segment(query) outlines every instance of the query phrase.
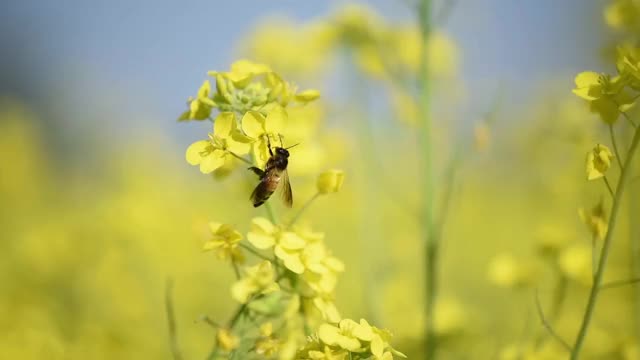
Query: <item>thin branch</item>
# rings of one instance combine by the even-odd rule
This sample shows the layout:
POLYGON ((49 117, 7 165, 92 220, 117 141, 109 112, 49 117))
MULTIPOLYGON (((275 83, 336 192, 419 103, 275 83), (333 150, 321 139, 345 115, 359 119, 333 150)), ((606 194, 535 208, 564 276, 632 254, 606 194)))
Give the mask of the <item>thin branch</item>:
POLYGON ((613 146, 616 159, 619 166, 619 169, 622 169, 623 166, 622 161, 615 137, 614 129, 612 124, 609 124, 608 129, 609 127, 609 132, 611 140, 613 146))
POLYGON ((625 186, 627 185, 630 175, 632 161, 637 149, 640 144, 640 130, 636 129, 623 166, 619 177, 608 226, 608 230, 604 239, 598 265, 597 271, 593 279, 586 308, 583 317, 570 358, 572 360, 576 360, 579 358, 594 312, 604 272, 608 259, 610 249, 617 221, 617 219, 624 193, 625 186))
POLYGON ((611 197, 614 198, 615 196, 615 194, 606 176, 603 176, 603 179, 606 186, 611 197))
POLYGON ((253 163, 250 161, 238 155, 231 151, 227 150, 227 153, 231 155, 239 160, 240 160, 244 162, 249 165, 253 166, 253 163))
POLYGON ((240 271, 236 262, 232 260, 233 261, 231 261, 235 276, 237 277, 235 278, 239 280, 241 277, 240 271))
POLYGON ((610 289, 627 285, 631 285, 635 284, 640 283, 640 278, 635 278, 633 279, 621 280, 609 282, 605 283, 600 286, 600 290, 610 289))
POLYGON ((623 116, 630 124, 634 129, 637 129, 638 127, 632 119, 630 118, 626 112, 621 112, 621 113, 623 116))
POLYGON ((572 352, 571 346, 559 336, 548 322, 545 317, 539 298, 538 290, 536 288, 535 295, 535 302, 537 310, 538 315, 543 325, 550 335, 564 347, 568 352, 572 352))
POLYGON ((169 338, 171 352, 174 360, 181 360, 182 358, 181 352, 179 348, 177 337, 177 328, 176 324, 172 298, 173 284, 173 280, 167 277, 165 288, 165 306, 168 324, 169 338))
POLYGON ((308 199, 291 221, 288 225, 287 228, 289 228, 295 224, 306 210, 320 195, 320 193, 316 193, 309 199, 308 199))
POLYGON ((244 249, 256 256, 264 260, 270 261, 273 260, 264 255, 260 253, 247 244, 240 242, 239 245, 244 249))

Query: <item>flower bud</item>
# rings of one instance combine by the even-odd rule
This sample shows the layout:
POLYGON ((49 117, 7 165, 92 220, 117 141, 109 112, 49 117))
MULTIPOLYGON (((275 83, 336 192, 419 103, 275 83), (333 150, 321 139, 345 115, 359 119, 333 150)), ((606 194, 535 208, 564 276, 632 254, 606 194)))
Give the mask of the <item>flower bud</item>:
POLYGON ((320 194, 325 194, 338 192, 341 188, 344 180, 344 172, 341 170, 337 170, 333 169, 324 172, 318 176, 317 183, 317 189, 320 194))

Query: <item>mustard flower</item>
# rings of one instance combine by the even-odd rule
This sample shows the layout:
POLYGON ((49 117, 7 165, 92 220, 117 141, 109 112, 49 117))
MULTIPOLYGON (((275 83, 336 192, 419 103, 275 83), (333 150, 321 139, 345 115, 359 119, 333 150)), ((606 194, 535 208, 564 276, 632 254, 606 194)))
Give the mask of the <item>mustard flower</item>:
POLYGON ((560 255, 558 259, 558 263, 559 267, 566 277, 586 286, 591 286, 592 278, 593 271, 592 267, 593 263, 592 250, 591 246, 581 244, 566 248, 560 255))
POLYGON ((273 356, 277 354, 280 346, 280 341, 273 337, 273 325, 270 321, 260 325, 259 332, 260 336, 256 342, 255 346, 255 350, 256 354, 263 356, 269 357, 273 356))
POLYGON ((199 165, 202 173, 210 173, 221 167, 227 162, 233 161, 234 157, 231 153, 238 155, 248 154, 250 147, 250 140, 243 136, 238 129, 234 113, 228 112, 223 112, 218 115, 213 126, 213 133, 209 135, 209 139, 196 142, 189 146, 186 152, 186 159, 189 164, 194 165, 199 165))
POLYGON ((216 105, 210 97, 211 87, 209 80, 205 80, 199 89, 196 98, 188 98, 189 109, 182 114, 179 118, 178 121, 195 120, 204 120, 209 118, 211 114, 212 108, 216 106, 216 105))
POLYGON ((308 359, 315 360, 346 360, 349 353, 346 351, 341 349, 335 350, 325 345, 322 351, 316 350, 308 350, 308 359))
POLYGON ((320 313, 323 319, 328 322, 333 323, 338 323, 342 318, 336 306, 332 295, 327 293, 321 293, 314 297, 311 301, 313 305, 320 313))
POLYGON ((350 319, 342 319, 337 326, 325 323, 321 325, 318 330, 318 337, 321 342, 330 346, 336 346, 350 352, 368 352, 372 354, 375 359, 393 359, 392 353, 405 358, 406 356, 389 345, 388 341, 391 336, 387 331, 378 329, 370 325, 366 320, 362 319, 358 323, 350 319))
POLYGON ((606 235, 608 228, 607 216, 606 211, 604 207, 603 201, 602 200, 597 204, 590 210, 586 210, 582 208, 579 209, 578 212, 580 218, 587 226, 591 234, 596 238, 602 240, 606 235))
POLYGON ((284 127, 284 124, 287 120, 287 112, 283 107, 276 105, 271 108, 266 118, 260 113, 256 111, 249 111, 243 116, 242 123, 242 128, 245 134, 254 140, 253 147, 254 156, 259 165, 264 164, 270 156, 268 145, 272 141, 279 146, 280 136, 284 127))
POLYGON ((261 217, 252 219, 251 230, 247 235, 248 241, 258 249, 268 249, 273 247, 276 257, 281 260, 286 268, 297 274, 301 274, 305 271, 305 266, 302 261, 301 254, 307 242, 292 231, 284 231, 279 227, 273 224, 268 220, 261 217))
POLYGON ((491 260, 489 265, 488 276, 490 281, 497 286, 510 288, 515 287, 520 287, 529 285, 533 282, 535 274, 531 265, 523 262, 512 255, 512 254, 507 253, 498 255, 491 260))
POLYGON ((317 189, 320 194, 325 194, 338 192, 341 188, 344 181, 344 172, 341 170, 332 169, 322 173, 318 176, 317 183, 317 189))
POLYGON ((224 328, 220 328, 217 333, 217 338, 218 346, 226 352, 230 352, 234 350, 238 347, 240 343, 240 339, 229 330, 224 328))
POLYGON ((231 290, 233 299, 241 303, 246 303, 250 297, 256 294, 267 294, 279 290, 279 286, 274 280, 275 272, 271 263, 266 260, 254 266, 246 268, 246 276, 234 283, 231 290))
POLYGON ((614 123, 618 118, 620 111, 620 107, 627 107, 634 101, 626 95, 623 91, 625 84, 622 77, 618 76, 612 78, 608 75, 595 73, 596 72, 586 71, 577 75, 575 79, 576 88, 573 89, 573 93, 589 102, 591 112, 598 113, 603 121, 609 124, 614 123))
POLYGON ((597 144, 587 155, 586 163, 586 167, 587 179, 592 180, 598 179, 604 177, 606 172, 610 167, 611 161, 614 157, 610 149, 606 146, 601 144, 597 144))
POLYGON ((217 250, 218 257, 222 260, 231 259, 235 262, 242 262, 243 257, 238 245, 242 238, 242 234, 236 230, 231 225, 212 222, 209 224, 210 230, 212 234, 212 238, 204 244, 203 249, 204 251, 217 250))

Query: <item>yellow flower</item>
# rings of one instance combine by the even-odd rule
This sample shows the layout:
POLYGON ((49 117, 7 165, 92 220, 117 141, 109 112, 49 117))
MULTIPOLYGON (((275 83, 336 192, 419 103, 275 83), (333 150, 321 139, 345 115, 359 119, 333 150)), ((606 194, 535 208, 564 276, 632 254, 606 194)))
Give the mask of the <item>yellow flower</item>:
POLYGON ((246 268, 246 275, 235 283, 233 285, 231 290, 233 299, 241 303, 246 303, 250 297, 256 294, 267 294, 279 290, 279 286, 274 280, 275 272, 272 265, 269 261, 266 260, 254 266, 246 268))
POLYGON ((256 342, 255 346, 255 350, 256 354, 267 357, 273 356, 277 354, 280 346, 280 341, 272 337, 273 333, 273 326, 271 322, 266 322, 260 326, 259 330, 260 334, 260 338, 256 342))
POLYGON ((342 319, 340 314, 336 306, 332 297, 328 294, 318 294, 312 301, 313 306, 319 311, 325 321, 332 323, 338 323, 342 319))
POLYGON ((317 183, 317 189, 320 194, 325 194, 338 192, 341 188, 344 180, 344 172, 341 170, 332 169, 324 172, 318 176, 317 183))
POLYGON ((282 106, 274 106, 269 112, 266 118, 260 113, 256 111, 249 111, 243 116, 242 123, 242 128, 245 134, 255 140, 253 144, 253 150, 255 159, 259 166, 263 165, 269 159, 270 155, 268 145, 271 142, 277 141, 271 146, 280 146, 279 139, 281 133, 287 120, 287 112, 282 106))
POLYGON ((250 140, 241 134, 237 127, 234 113, 224 112, 218 115, 214 123, 213 129, 213 133, 209 135, 209 140, 198 141, 189 146, 186 152, 186 159, 189 164, 194 165, 199 165, 202 173, 210 173, 224 165, 226 162, 233 161, 234 157, 231 152, 237 155, 248 154, 250 147, 250 140))
POLYGON ((218 330, 217 337, 218 344, 224 351, 229 352, 233 351, 238 347, 240 343, 240 339, 236 335, 232 334, 229 330, 222 328, 218 330))
POLYGON ((598 113, 603 121, 610 124, 614 123, 618 118, 620 111, 620 107, 628 108, 629 105, 633 103, 633 99, 626 94, 623 90, 625 84, 622 77, 618 76, 611 78, 610 76, 589 71, 585 71, 577 75, 575 79, 576 88, 573 89, 573 93, 589 102, 591 112, 598 113))
POLYGON ((593 180, 598 179, 605 176, 605 172, 610 168, 611 162, 614 156, 610 150, 607 146, 601 144, 597 144, 587 155, 586 166, 587 180, 593 180))
POLYGON ((488 276, 490 281, 496 285, 502 287, 516 287, 525 286, 531 284, 534 279, 534 273, 532 267, 528 264, 524 263, 510 254, 506 253, 497 256, 492 259, 489 265, 488 276))
POLYGON ((230 225, 211 222, 209 225, 213 237, 203 245, 203 250, 205 251, 217 249, 217 255, 222 260, 231 259, 235 262, 240 262, 243 260, 243 256, 238 247, 238 245, 242 237, 241 233, 236 230, 230 225))
POLYGON ((598 239, 602 240, 606 235, 608 227, 607 217, 603 202, 602 200, 589 211, 587 211, 581 207, 578 211, 579 216, 582 221, 586 224, 592 235, 598 239))
POLYGON ((307 355, 309 359, 316 360, 346 360, 349 353, 343 349, 334 350, 327 346, 324 346, 323 351, 313 350, 309 350, 307 355))
POLYGON ((268 220, 261 217, 252 219, 251 230, 246 236, 249 242, 259 249, 268 249, 274 247, 274 252, 277 257, 282 260, 285 267, 297 274, 302 274, 305 269, 301 256, 306 244, 305 240, 300 237, 295 233, 290 231, 284 231, 279 227, 273 224, 268 220))
POLYGON ((349 319, 341 320, 339 327, 334 326, 326 323, 321 325, 318 330, 318 335, 321 341, 331 346, 338 346, 343 349, 354 352, 360 350, 361 346, 360 342, 356 336, 352 333, 352 329, 349 327, 354 320, 345 321, 349 319))
POLYGON ((564 250, 560 255, 558 260, 558 264, 565 276, 586 286, 590 286, 592 279, 592 250, 591 246, 583 245, 575 245, 564 250))
POLYGON ((209 97, 211 92, 211 86, 209 81, 205 80, 198 91, 197 97, 194 99, 190 97, 188 101, 189 105, 189 109, 180 116, 179 121, 192 120, 203 120, 208 119, 210 115, 213 107, 216 105, 213 100, 209 97))

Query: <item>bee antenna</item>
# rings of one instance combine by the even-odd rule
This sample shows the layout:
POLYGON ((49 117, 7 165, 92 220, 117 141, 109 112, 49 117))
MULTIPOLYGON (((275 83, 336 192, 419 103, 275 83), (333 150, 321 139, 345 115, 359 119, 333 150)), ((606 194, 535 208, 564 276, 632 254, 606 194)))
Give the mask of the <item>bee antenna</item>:
POLYGON ((285 147, 283 145, 283 139, 282 134, 278 133, 280 134, 278 134, 281 145, 281 147, 285 147))
POLYGON ((300 145, 300 143, 297 143, 293 145, 286 148, 284 149, 288 149, 287 150, 292 148, 298 145, 300 145))

